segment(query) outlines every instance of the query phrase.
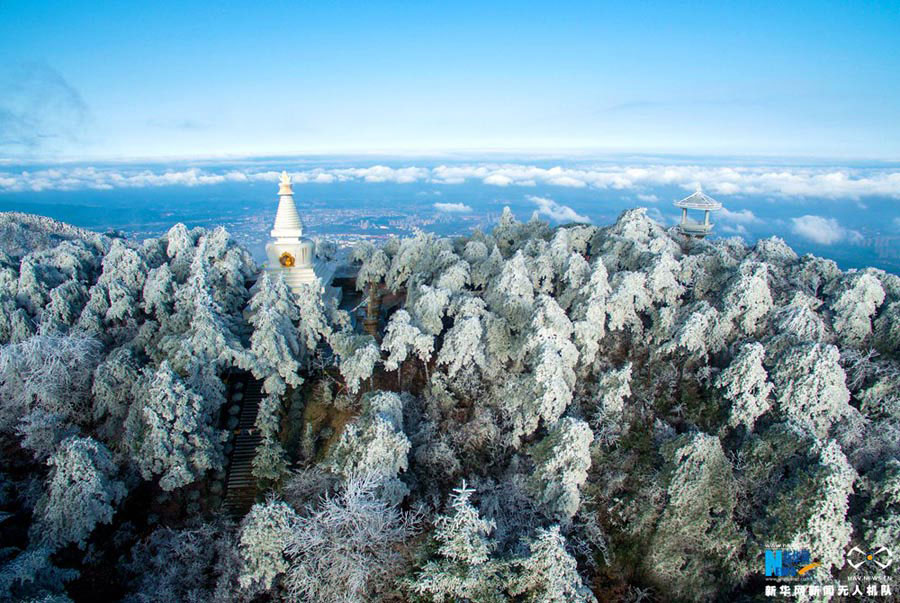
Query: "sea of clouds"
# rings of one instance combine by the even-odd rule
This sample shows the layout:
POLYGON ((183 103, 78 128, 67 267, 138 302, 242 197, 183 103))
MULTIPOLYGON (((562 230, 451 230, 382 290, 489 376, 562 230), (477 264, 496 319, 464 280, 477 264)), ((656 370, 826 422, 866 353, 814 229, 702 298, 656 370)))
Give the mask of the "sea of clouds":
MULTIPOLYGON (((318 167, 290 172, 296 183, 330 183, 354 181, 373 183, 425 183, 450 185, 476 181, 495 187, 518 187, 551 186, 635 191, 642 202, 653 203, 659 200, 649 189, 662 186, 677 186, 689 191, 701 187, 712 194, 860 200, 865 197, 900 198, 900 169, 865 169, 822 167, 742 167, 690 165, 603 166, 590 168, 556 166, 551 167, 517 164, 482 163, 478 164, 423 166, 318 167)), ((276 182, 279 176, 278 171, 253 167, 219 169, 202 167, 131 167, 121 164, 106 166, 58 166, 42 168, 0 168, 0 192, 95 190, 127 188, 178 186, 198 186, 259 181, 276 182)))

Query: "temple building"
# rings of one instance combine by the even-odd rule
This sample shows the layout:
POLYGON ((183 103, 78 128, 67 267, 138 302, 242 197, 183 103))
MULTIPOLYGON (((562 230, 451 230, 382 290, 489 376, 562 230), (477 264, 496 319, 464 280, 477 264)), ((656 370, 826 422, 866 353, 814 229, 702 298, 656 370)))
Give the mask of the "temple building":
POLYGON ((722 209, 722 204, 705 194, 698 187, 697 191, 681 200, 674 202, 674 205, 682 209, 682 218, 678 228, 679 232, 688 237, 703 238, 711 232, 713 225, 709 220, 710 216, 710 212, 722 209), (688 218, 688 209, 693 210, 699 210, 704 212, 704 222, 697 222, 688 218))
POLYGON ((282 171, 278 192, 279 200, 274 226, 270 234, 272 240, 266 247, 267 262, 265 269, 271 272, 284 274, 285 281, 294 293, 299 293, 301 285, 319 282, 327 294, 334 269, 330 264, 317 260, 315 254, 315 243, 311 240, 303 237, 303 226, 293 197, 292 182, 287 172, 282 171))

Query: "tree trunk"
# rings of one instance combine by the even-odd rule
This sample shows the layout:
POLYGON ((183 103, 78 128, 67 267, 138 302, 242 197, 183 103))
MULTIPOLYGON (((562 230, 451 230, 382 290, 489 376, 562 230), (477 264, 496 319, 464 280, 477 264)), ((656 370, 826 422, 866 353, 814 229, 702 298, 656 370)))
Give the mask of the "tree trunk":
POLYGON ((368 301, 365 320, 363 325, 366 332, 373 336, 376 340, 380 340, 379 333, 379 320, 380 306, 379 285, 375 283, 370 283, 368 301))

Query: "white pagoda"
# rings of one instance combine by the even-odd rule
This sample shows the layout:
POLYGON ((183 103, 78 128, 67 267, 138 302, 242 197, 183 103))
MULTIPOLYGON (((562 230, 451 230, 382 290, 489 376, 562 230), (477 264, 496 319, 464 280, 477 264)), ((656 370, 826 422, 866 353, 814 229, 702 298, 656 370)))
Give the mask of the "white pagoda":
POLYGON ((279 184, 279 202, 273 229, 270 234, 273 240, 265 247, 268 260, 266 269, 274 273, 280 272, 284 274, 286 282, 294 293, 298 293, 301 285, 318 282, 319 278, 315 269, 314 242, 302 236, 303 226, 294 201, 291 177, 283 170, 279 184))
POLYGON ((674 202, 674 205, 682 209, 682 219, 678 227, 679 232, 688 237, 703 238, 711 232, 713 225, 709 220, 710 216, 710 212, 722 209, 722 204, 705 194, 698 187, 698 190, 684 199, 674 202), (700 210, 704 212, 704 220, 702 223, 689 219, 687 213, 689 209, 694 210, 700 210))

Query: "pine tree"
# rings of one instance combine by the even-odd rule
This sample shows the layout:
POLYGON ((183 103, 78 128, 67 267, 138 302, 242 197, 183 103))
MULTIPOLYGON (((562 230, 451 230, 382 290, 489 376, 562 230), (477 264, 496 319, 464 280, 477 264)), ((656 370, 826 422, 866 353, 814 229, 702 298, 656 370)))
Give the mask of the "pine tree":
POLYGON ((384 365, 386 370, 391 371, 398 370, 402 364, 411 354, 415 354, 426 366, 433 352, 434 338, 430 335, 424 332, 411 322, 411 317, 406 310, 401 309, 394 313, 389 321, 381 349, 389 354, 384 365))
POLYGON ((494 522, 483 519, 469 500, 474 492, 463 483, 462 487, 454 490, 450 500, 451 514, 439 516, 435 522, 434 538, 438 545, 439 559, 429 560, 409 583, 409 588, 415 593, 436 602, 467 600, 489 603, 509 600, 505 592, 508 580, 505 563, 490 558, 493 545, 489 537, 495 526, 494 522))
POLYGON ((834 314, 834 328, 840 337, 843 345, 858 347, 862 346, 872 335, 872 318, 885 299, 885 292, 879 280, 871 274, 855 274, 846 280, 840 294, 832 306, 834 314))
POLYGON ((534 291, 524 256, 520 251, 513 258, 505 262, 499 276, 490 288, 487 298, 493 311, 503 317, 515 328, 521 329, 527 324, 532 312, 534 301, 534 291))
POLYGON ((412 309, 413 315, 425 331, 432 335, 440 335, 443 330, 443 324, 442 319, 448 308, 450 297, 450 291, 437 287, 431 287, 427 285, 420 285, 412 309))
POLYGON ((482 340, 484 332, 479 316, 472 316, 458 317, 453 326, 444 337, 443 344, 437 356, 437 365, 447 365, 447 374, 452 378, 464 367, 477 366, 483 370, 486 366, 486 359, 482 340))
POLYGON ((371 377, 376 364, 380 359, 380 352, 374 338, 369 335, 356 335, 349 331, 342 331, 333 334, 330 340, 331 345, 334 351, 339 357, 339 368, 346 382, 348 390, 352 393, 358 392, 361 382, 371 377))
POLYGON ((598 258, 593 261, 589 279, 579 292, 578 298, 574 305, 574 335, 581 354, 581 364, 587 368, 595 362, 599 348, 599 343, 606 333, 607 311, 607 301, 611 290, 608 281, 608 274, 602 260, 598 258))
POLYGON ((258 584, 265 590, 270 590, 278 578, 288 570, 289 564, 284 555, 284 551, 297 524, 299 518, 295 511, 286 503, 269 498, 265 503, 254 504, 241 523, 240 540, 239 545, 244 564, 239 580, 241 587, 246 589, 258 584))
POLYGON ((755 420, 771 408, 770 395, 774 387, 768 380, 768 375, 763 364, 765 349, 763 345, 758 343, 749 343, 742 346, 739 353, 717 378, 714 385, 722 391, 724 397, 731 403, 728 425, 734 427, 745 425, 748 430, 752 430, 755 420))
POLYGON ((193 482, 209 469, 221 469, 223 463, 221 444, 226 438, 226 434, 212 427, 212 419, 202 398, 188 389, 167 362, 163 362, 150 380, 143 412, 144 433, 135 459, 144 478, 148 480, 158 474, 161 488, 170 491, 193 482))
POLYGON ((347 425, 337 443, 330 449, 325 464, 337 473, 346 477, 357 476, 368 476, 382 480, 381 490, 388 502, 399 503, 409 490, 397 477, 408 468, 408 454, 412 445, 403 430, 403 402, 400 396, 392 392, 376 391, 366 395, 363 400, 363 411, 356 421, 347 425))
POLYGON ((108 450, 101 444, 90 438, 72 437, 62 443, 56 453, 48 460, 51 470, 45 493, 37 506, 37 519, 33 529, 33 537, 52 548, 58 548, 73 542, 83 549, 88 537, 98 523, 111 523, 116 505, 125 497, 126 489, 122 482, 115 479, 117 468, 108 450))
POLYGON ((737 325, 744 335, 754 335, 764 323, 765 318, 773 307, 773 301, 768 282, 769 266, 764 263, 745 261, 740 265, 739 275, 725 292, 723 312, 729 321, 737 320, 737 325))
POLYGON ((628 328, 636 335, 640 335, 643 331, 643 325, 639 314, 651 307, 651 299, 646 287, 646 278, 643 273, 623 271, 615 274, 612 284, 612 293, 607 301, 608 327, 610 331, 622 331, 628 328))
POLYGON ((773 376, 777 402, 781 412, 819 437, 826 437, 832 425, 842 417, 853 413, 854 409, 848 405, 850 397, 845 381, 845 374, 839 362, 840 356, 838 349, 832 345, 803 344, 787 350, 777 362, 773 376))
POLYGON ((526 403, 526 432, 530 433, 536 428, 539 420, 543 419, 546 425, 551 425, 561 416, 572 400, 572 390, 576 378, 574 370, 578 360, 578 351, 570 338, 574 329, 565 313, 551 297, 542 295, 537 299, 527 348, 529 353, 537 395, 535 399, 526 403))
POLYGON ((659 585, 675 596, 708 599, 721 582, 732 585, 742 582, 744 572, 738 560, 736 547, 740 540, 740 535, 733 520, 733 514, 736 504, 736 486, 731 466, 717 437, 702 433, 689 433, 664 443, 661 451, 666 462, 663 474, 667 481, 666 504, 649 545, 650 554, 646 558, 645 568, 659 585), (698 571, 685 571, 689 567, 695 567, 698 571))
POLYGON ((583 602, 597 603, 590 590, 583 583, 577 571, 577 565, 575 560, 565 547, 565 539, 560 533, 559 526, 553 526, 549 529, 538 529, 536 536, 527 543, 530 551, 529 555, 515 562, 516 578, 511 581, 510 595, 523 597, 523 601, 538 603, 572 603, 583 602))
POLYGON ((267 393, 280 396, 286 391, 287 386, 297 387, 303 383, 303 378, 299 376, 300 368, 301 342, 295 325, 299 319, 299 312, 282 275, 272 278, 265 271, 259 281, 257 293, 251 298, 249 306, 252 313, 249 320, 254 329, 251 338, 251 351, 255 360, 252 370, 254 377, 264 379, 264 388, 267 393))
POLYGON ((532 454, 535 465, 535 469, 530 481, 530 486, 537 498, 544 506, 550 515, 562 520, 570 520, 578 510, 581 504, 580 491, 587 479, 587 472, 591 464, 590 447, 593 440, 593 434, 587 423, 570 417, 566 417, 559 420, 533 449, 532 454))

